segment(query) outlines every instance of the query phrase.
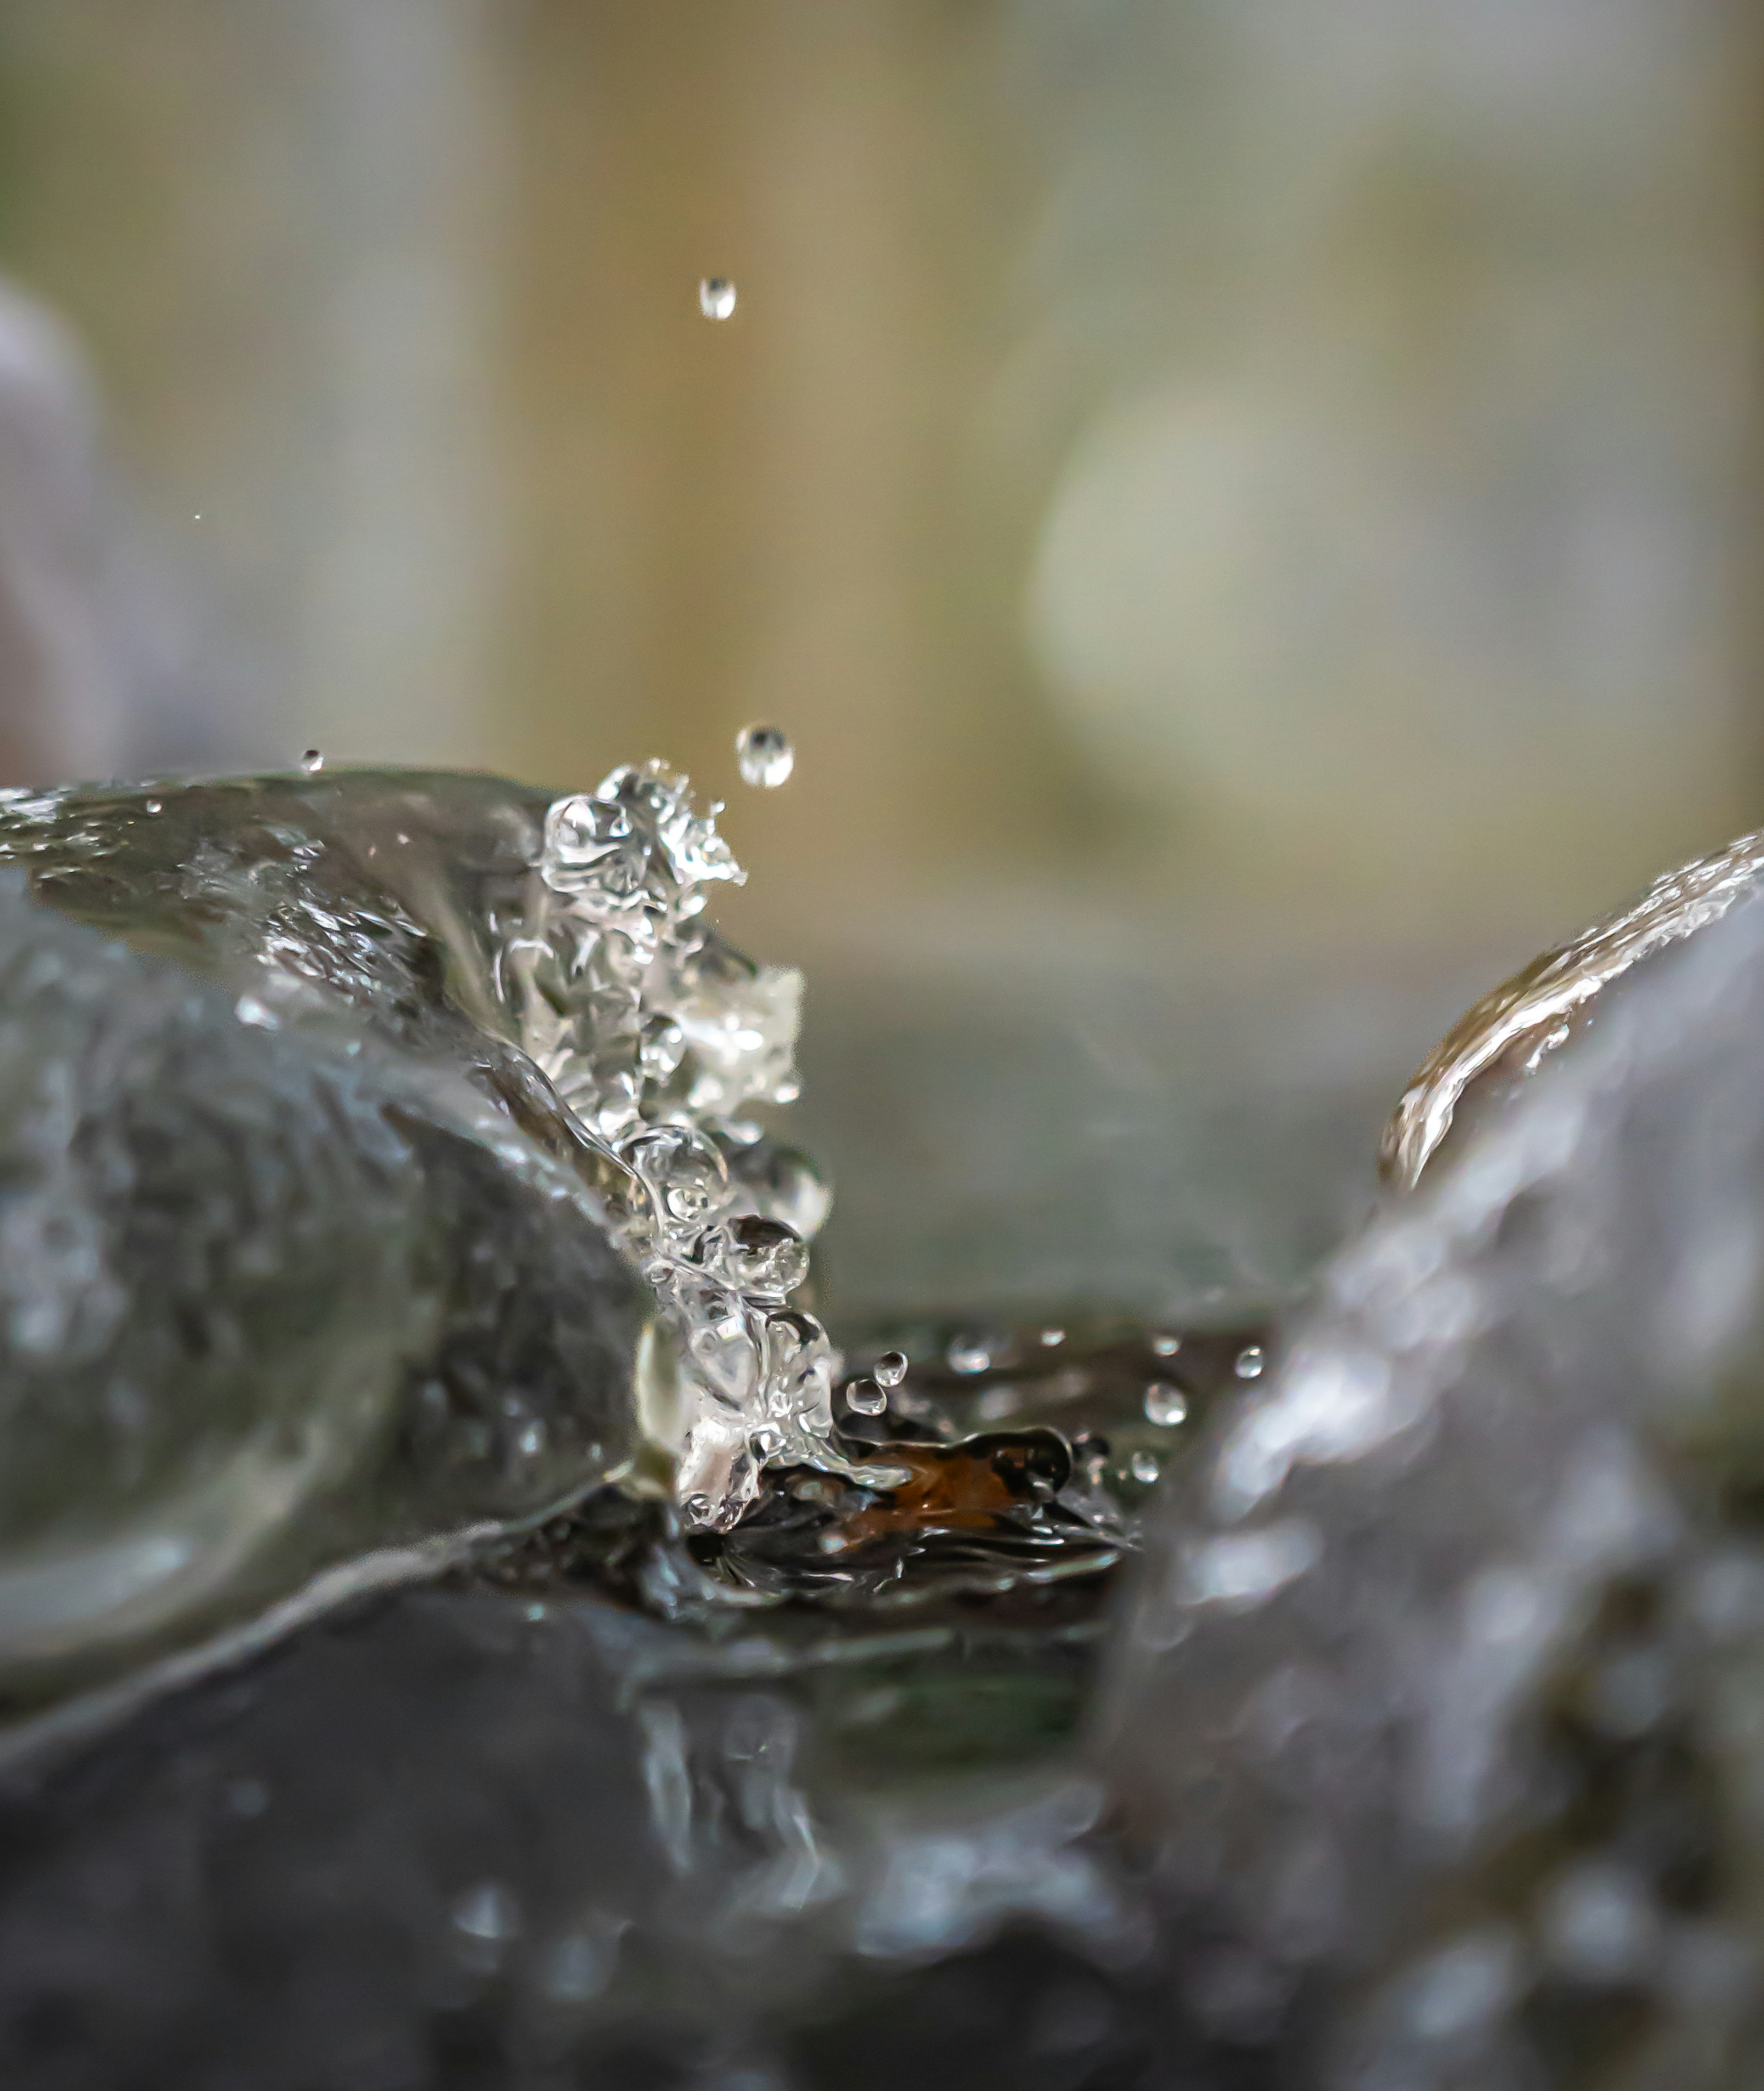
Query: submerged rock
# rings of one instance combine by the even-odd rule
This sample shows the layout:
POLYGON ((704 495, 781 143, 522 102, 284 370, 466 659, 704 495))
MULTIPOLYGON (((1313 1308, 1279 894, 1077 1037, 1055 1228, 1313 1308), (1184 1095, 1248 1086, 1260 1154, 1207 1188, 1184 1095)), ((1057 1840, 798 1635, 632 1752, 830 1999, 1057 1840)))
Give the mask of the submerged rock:
POLYGON ((1277 2057, 1276 2080, 1382 2091, 1572 2085, 1680 2090, 1758 2080, 1764 2056, 1764 908, 1752 904, 1646 968, 1587 1041, 1339 1257, 1270 1371, 1228 1413, 1154 1515, 1154 1536, 1115 1645, 1096 1747, 1156 1877, 1171 1988, 1214 2036, 1277 2057))
POLYGON ((321 1568, 397 1544, 544 1514, 618 1469, 633 1447, 630 1372, 644 1303, 603 1225, 609 1179, 500 1024, 490 954, 498 905, 518 899, 538 817, 530 797, 491 780, 366 777, 0 797, 0 855, 22 864, 0 886, 0 1691, 15 1711, 264 1606, 321 1568))
POLYGON ((1102 1802, 1096 1782, 1046 1757, 1089 1667, 1085 1649, 981 1631, 772 1643, 749 1637, 714 1646, 586 1599, 544 1604, 458 1589, 395 1593, 314 1624, 246 1668, 147 1708, 101 1742, 41 1773, 0 1777, 0 2078, 11 2091, 125 2091, 248 2085, 255 2091, 396 2091, 591 2085, 599 2091, 895 2091, 917 2084, 1019 2091, 1146 2081, 1175 2054, 1139 1912, 1089 1837, 1102 1802))

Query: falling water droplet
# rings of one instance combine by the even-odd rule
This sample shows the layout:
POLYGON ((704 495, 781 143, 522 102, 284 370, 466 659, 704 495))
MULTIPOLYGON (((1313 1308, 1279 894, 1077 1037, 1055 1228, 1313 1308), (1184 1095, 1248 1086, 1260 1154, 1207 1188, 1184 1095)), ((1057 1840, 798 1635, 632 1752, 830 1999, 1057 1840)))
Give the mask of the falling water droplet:
POLYGON ((1235 1360, 1234 1371, 1238 1377, 1247 1380, 1254 1379, 1261 1375, 1266 1362, 1262 1346, 1251 1344, 1241 1350, 1235 1360))
POLYGON ((324 759, 321 751, 316 748, 309 748, 304 751, 300 759, 300 768, 308 774, 316 774, 322 770, 324 759))
POLYGON ((951 1371, 967 1375, 986 1371, 992 1363, 991 1351, 983 1341, 970 1337, 960 1337, 951 1343, 946 1353, 947 1361, 951 1371))
POLYGON ((736 736, 735 748, 740 774, 746 783, 757 788, 775 789, 787 781, 794 767, 794 751, 786 735, 778 727, 762 724, 752 724, 744 726, 736 736))
POLYGON ((1131 1473, 1136 1481, 1148 1485, 1156 1482, 1159 1477, 1161 1468, 1158 1458, 1149 1451, 1139 1451, 1133 1453, 1129 1464, 1131 1473))
POLYGON ((1063 1327, 1048 1326, 1039 1330, 1039 1341, 1045 1347, 1052 1347, 1061 1344, 1065 1339, 1066 1332, 1063 1327))
POLYGON ((888 1399, 886 1389, 872 1380, 860 1379, 849 1384, 845 1390, 846 1404, 852 1411, 860 1415, 873 1416, 882 1414, 887 1407, 888 1399))
POLYGON ((1180 1389, 1167 1382, 1158 1382, 1147 1386, 1144 1398, 1144 1412, 1149 1421, 1161 1427, 1175 1427, 1186 1420, 1188 1411, 1187 1399, 1180 1389))
POLYGON ((144 811, 149 815, 157 815, 162 811, 162 803, 157 800, 149 800, 144 802, 144 811))
POLYGON ((891 1350, 882 1355, 873 1366, 873 1377, 882 1386, 891 1389, 900 1386, 907 1375, 909 1362, 905 1352, 898 1350, 891 1350))
POLYGON ((1149 1346, 1156 1356, 1167 1357, 1175 1355, 1180 1347, 1181 1340, 1180 1335, 1162 1333, 1153 1335, 1149 1346))
POLYGON ((699 300, 701 311, 707 318, 719 321, 727 320, 734 313, 737 300, 736 287, 732 282, 718 276, 701 280, 699 288, 699 300))

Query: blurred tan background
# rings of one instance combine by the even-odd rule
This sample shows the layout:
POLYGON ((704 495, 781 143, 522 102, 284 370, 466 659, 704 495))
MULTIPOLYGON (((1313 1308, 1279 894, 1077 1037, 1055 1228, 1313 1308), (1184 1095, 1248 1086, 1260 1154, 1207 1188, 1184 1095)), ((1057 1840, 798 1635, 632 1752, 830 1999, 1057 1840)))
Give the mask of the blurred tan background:
POLYGON ((723 912, 737 937, 813 973, 809 1063, 854 1240, 912 1238, 860 1293, 1151 1291, 1180 1263, 1201 1288, 1283 1283, 1363 1192, 1339 1188, 1405 1069, 1469 994, 1666 864, 1756 821, 1764 795, 1758 583, 1764 19, 1732 0, 5 0, 0 9, 0 267, 52 306, 84 346, 133 550, 90 703, 115 768, 286 765, 312 743, 330 760, 476 764, 575 787, 622 759, 665 753, 720 797, 753 882, 723 912), (782 724, 799 748, 796 780, 774 795, 735 783, 731 737, 752 718, 782 724), (707 324, 695 287, 710 272, 740 285, 735 318, 707 324), (1300 1214, 1290 1243, 1265 1240, 1270 1181, 1300 1214), (934 1182, 935 1224, 902 1226, 934 1182))

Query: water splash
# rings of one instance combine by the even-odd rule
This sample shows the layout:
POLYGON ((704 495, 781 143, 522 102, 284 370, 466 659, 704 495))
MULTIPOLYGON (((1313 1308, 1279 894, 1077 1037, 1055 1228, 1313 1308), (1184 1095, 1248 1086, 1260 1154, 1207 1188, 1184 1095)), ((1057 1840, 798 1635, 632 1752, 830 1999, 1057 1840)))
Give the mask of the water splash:
POLYGON ((808 1158, 770 1139, 751 1113, 794 1101, 800 1087, 795 1058, 803 981, 794 969, 754 964, 701 920, 711 887, 745 880, 714 817, 696 808, 687 778, 655 761, 614 770, 593 793, 559 799, 549 808, 527 921, 502 952, 503 978, 519 1011, 524 1044, 592 1140, 628 1172, 629 1196, 610 1217, 623 1245, 654 1290, 668 1340, 649 1346, 639 1395, 650 1432, 678 1454, 677 1496, 692 1523, 726 1528, 755 1498, 762 1466, 780 1461, 856 1473, 835 1439, 830 1399, 843 1362, 818 1319, 791 1303, 809 1274, 808 1242, 825 1218, 830 1195, 808 1158))

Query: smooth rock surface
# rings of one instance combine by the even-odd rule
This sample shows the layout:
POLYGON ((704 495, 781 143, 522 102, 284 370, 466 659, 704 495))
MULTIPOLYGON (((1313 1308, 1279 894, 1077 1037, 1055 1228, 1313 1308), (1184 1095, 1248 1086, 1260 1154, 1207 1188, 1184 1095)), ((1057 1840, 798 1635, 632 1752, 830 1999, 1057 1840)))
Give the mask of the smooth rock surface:
POLYGON ((1749 903, 1637 978, 1595 1034, 1333 1262, 1315 1307, 1165 1499, 1116 1644, 1096 1749, 1158 1882, 1169 1981, 1185 2011, 1287 2083, 1387 2091, 1748 2085, 1764 2072, 1764 909, 1749 903))

